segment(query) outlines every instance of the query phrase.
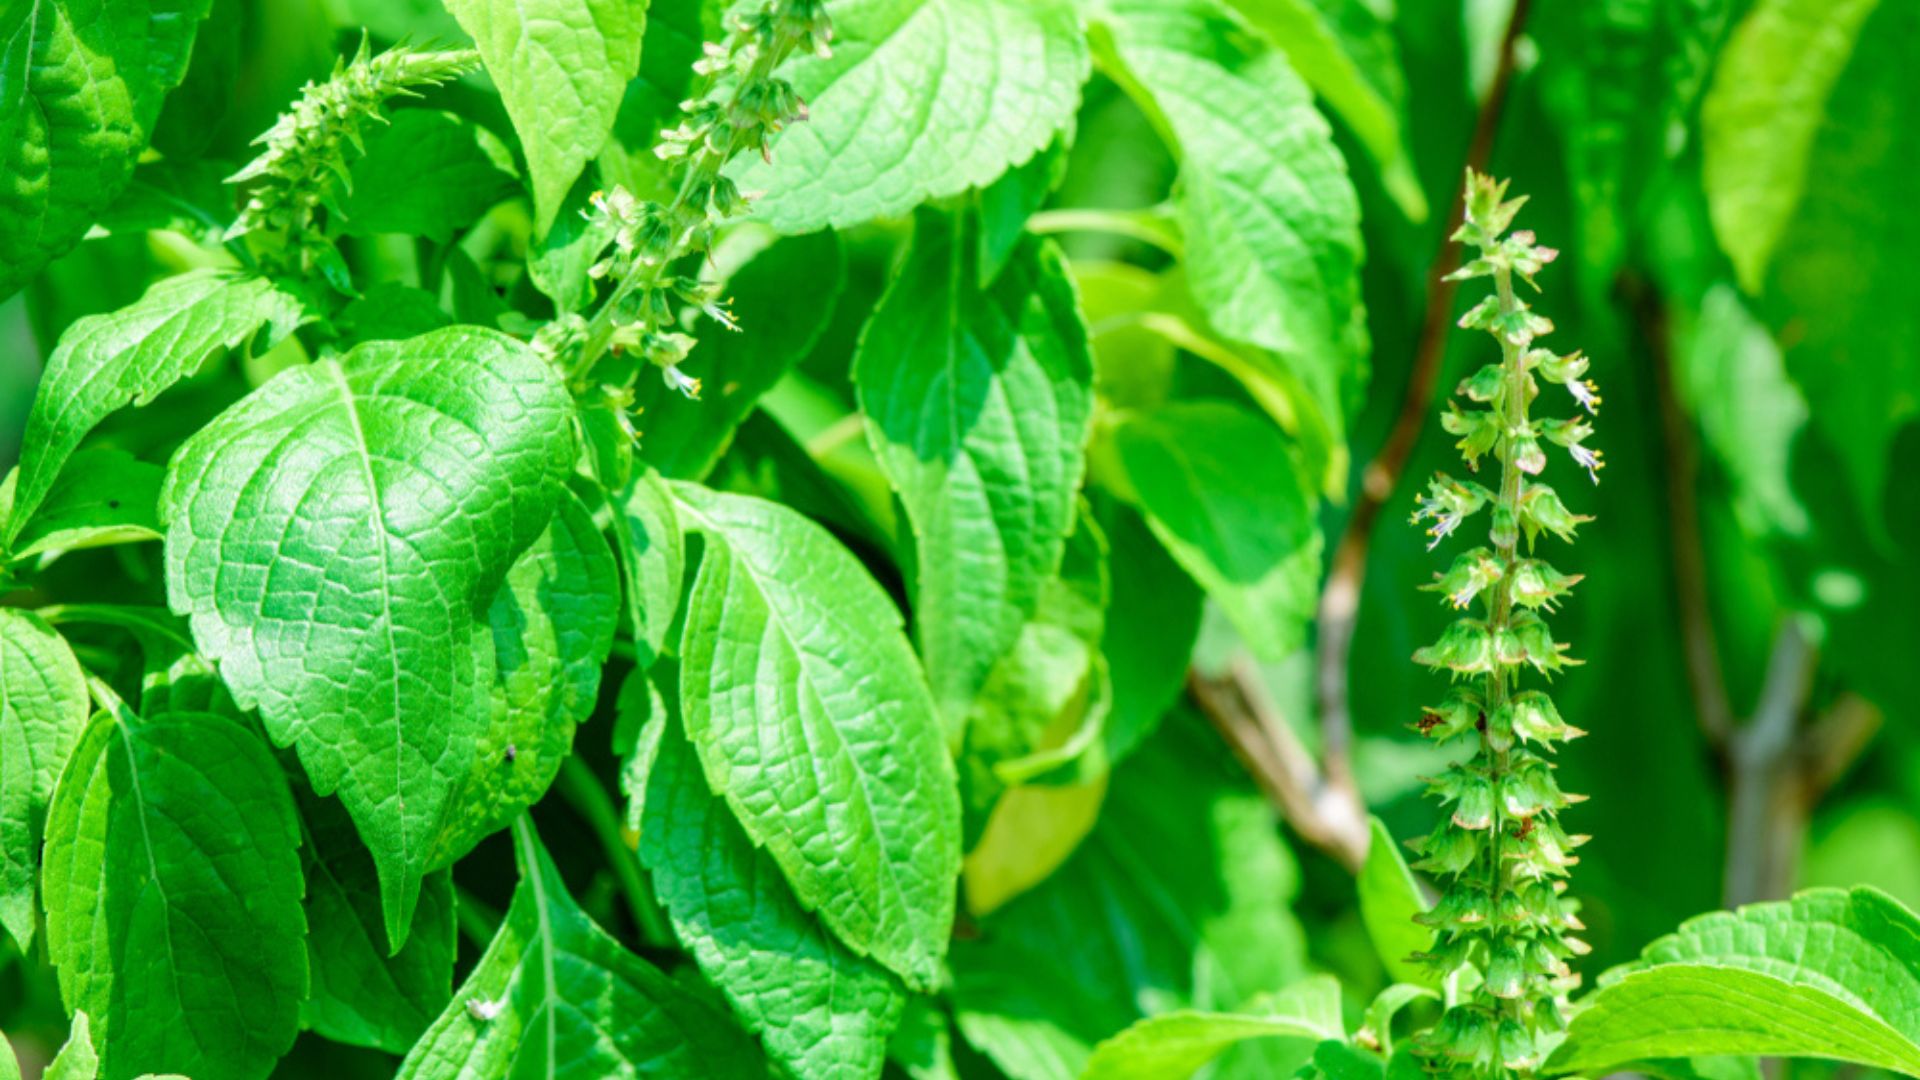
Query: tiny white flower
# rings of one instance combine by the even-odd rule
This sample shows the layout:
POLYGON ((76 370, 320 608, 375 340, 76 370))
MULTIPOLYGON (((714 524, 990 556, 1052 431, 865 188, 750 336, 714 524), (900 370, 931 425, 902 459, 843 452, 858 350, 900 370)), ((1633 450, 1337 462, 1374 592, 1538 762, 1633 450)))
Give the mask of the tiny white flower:
POLYGON ((690 399, 698 399, 701 391, 701 380, 686 375, 675 365, 667 365, 662 368, 665 383, 669 388, 683 394, 690 399))
POLYGON ((477 1021, 483 1022, 489 1022, 497 1018, 504 1008, 505 999, 497 1000, 476 997, 468 999, 466 1003, 466 1008, 470 1016, 477 1021))
POLYGON ((1602 400, 1597 393, 1597 386, 1590 380, 1575 380, 1569 379, 1565 385, 1570 393, 1583 408, 1591 414, 1595 414, 1598 406, 1602 400))
POLYGON ((1577 444, 1569 447, 1569 451, 1575 462, 1587 471, 1593 483, 1597 484, 1597 471, 1605 466, 1601 452, 1577 444))

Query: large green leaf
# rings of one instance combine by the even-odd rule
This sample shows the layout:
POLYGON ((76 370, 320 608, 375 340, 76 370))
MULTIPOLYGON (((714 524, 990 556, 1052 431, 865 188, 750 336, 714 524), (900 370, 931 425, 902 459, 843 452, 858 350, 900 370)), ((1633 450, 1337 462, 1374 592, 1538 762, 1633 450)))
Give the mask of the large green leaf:
POLYGON ((203 269, 153 284, 134 304, 115 312, 81 318, 63 334, 42 378, 25 428, 20 471, 5 539, 10 543, 20 536, 71 455, 90 431, 111 413, 129 405, 144 406, 169 387, 197 371, 214 351, 239 345, 264 325, 271 326, 268 344, 290 332, 302 317, 299 300, 265 279, 203 269))
POLYGON ((339 196, 342 232, 356 236, 395 233, 423 236, 444 243, 519 188, 510 151, 497 137, 471 120, 445 112, 422 109, 396 110, 386 124, 373 126, 364 138, 365 153, 351 165, 352 187, 339 196))
POLYGON ((44 265, 78 243, 95 218, 126 186, 160 111, 165 93, 183 79, 196 30, 212 0, 15 0, 0 10, 0 300, 12 294, 44 265))
POLYGON ((903 215, 921 202, 983 185, 1040 150, 1072 119, 1088 69, 1087 49, 1077 13, 1071 0, 849 0, 831 6, 835 35, 831 59, 802 58, 784 72, 809 104, 810 120, 782 134, 770 164, 749 158, 737 171, 741 188, 767 192, 757 205, 758 215, 783 232, 797 233, 903 215))
POLYGON ((1039 601, 1042 585, 1058 569, 1066 536, 1072 527, 1092 403, 1091 356, 1064 260, 1053 244, 1030 237, 1020 241, 998 276, 983 286, 970 215, 927 210, 917 215, 913 243, 863 333, 852 371, 869 442, 906 511, 915 550, 914 628, 936 699, 948 723, 957 727, 1000 658, 1014 645, 1039 601))
POLYGON ((1420 885, 1408 867, 1394 838, 1379 818, 1371 818, 1369 848, 1357 881, 1361 917, 1375 951, 1391 978, 1397 982, 1422 987, 1438 987, 1441 976, 1414 956, 1433 950, 1435 932, 1416 921, 1429 907, 1420 885))
POLYGON ((295 781, 295 791, 305 829, 302 856, 305 870, 310 992, 302 1010, 304 1025, 331 1040, 404 1054, 451 1000, 455 945, 454 895, 450 870, 426 877, 413 925, 404 948, 390 955, 381 915, 377 873, 348 816, 337 800, 314 796, 304 783, 295 781))
POLYGON ((1143 514, 1168 551, 1219 604, 1257 654, 1277 660, 1298 646, 1315 605, 1319 566, 1319 541, 1308 496, 1279 431, 1259 416, 1225 401, 1174 402, 1150 413, 1128 414, 1111 432, 1112 485, 1143 514))
POLYGON ((936 982, 952 924, 960 851, 959 803, 955 776, 926 681, 901 629, 899 613, 860 563, 820 526, 777 504, 682 484, 675 487, 683 520, 704 535, 705 553, 691 593, 682 644, 681 693, 685 721, 714 793, 725 798, 747 833, 781 867, 800 902, 857 952, 878 959, 919 988, 936 982))
POLYGON ((84 674, 65 640, 34 613, 0 607, 0 922, 23 953, 32 939, 35 923, 35 882, 43 825, 59 774, 87 722, 90 709, 84 674))
POLYGON ((725 1016, 615 941, 578 907, 528 819, 522 816, 511 828, 521 877, 504 922, 452 1002, 409 1053, 398 1074, 401 1080, 513 1078, 517 1080, 582 1080, 612 1076, 677 1080, 685 1077, 754 1080, 765 1073, 749 1042, 725 1016))
POLYGON ((1603 979, 1601 987, 1584 1000, 1565 1041, 1547 1064, 1548 1071, 1599 1074, 1637 1059, 1725 1054, 1823 1057, 1920 1076, 1920 918, 1878 890, 1811 890, 1792 899, 1702 916, 1648 947, 1639 963, 1603 979))
POLYGON ((140 718, 116 703, 89 724, 61 777, 48 820, 44 875, 48 954, 57 968, 63 1001, 95 1018, 103 1075, 110 1080, 161 1070, 206 1077, 265 1077, 294 1040, 308 983, 298 824, 293 801, 279 767, 256 734, 234 720, 209 714, 171 714, 140 718))
POLYGON ((726 330, 711 321, 683 367, 705 384, 700 400, 690 400, 657 378, 645 378, 635 392, 644 459, 665 476, 677 479, 704 480, 731 443, 736 430, 761 397, 815 346, 830 324, 845 281, 844 259, 836 233, 826 231, 775 241, 726 281, 726 294, 741 332, 726 330))
POLYGON ((647 758, 639 858, 653 873, 655 892, 706 977, 726 994, 740 1020, 763 1039, 770 1057, 799 1080, 878 1075, 889 1034, 899 1021, 906 996, 896 979, 876 961, 856 955, 799 905, 777 866, 765 852, 756 850, 723 802, 710 794, 698 760, 678 725, 657 714, 642 737, 642 756, 647 758))
POLYGON ((1358 201, 1327 124, 1315 108, 1311 93, 1278 49, 1259 40, 1208 0, 1101 0, 1094 18, 1096 59, 1146 112, 1181 162, 1174 204, 1185 240, 1185 260, 1193 293, 1225 336, 1278 352, 1310 381, 1347 379, 1363 369, 1368 342, 1358 277, 1362 257, 1358 201))
POLYGON ((1703 176, 1715 230, 1747 291, 1759 293, 1772 253, 1809 183, 1811 151, 1825 118, 1828 98, 1852 55, 1860 29, 1882 0, 1760 0, 1735 29, 1722 54, 1702 108, 1703 176))
MULTIPOLYGON (((1255 997, 1284 987, 1304 974, 1306 940, 1287 906, 1299 888, 1296 866, 1274 830, 1271 812, 1256 793, 1227 780, 1226 767, 1210 759, 1221 751, 1197 717, 1182 715, 1115 771, 1099 823, 1071 858, 1047 880, 980 922, 975 933, 955 944, 952 961, 957 1019, 966 1039, 1015 1080, 1071 1080, 1080 1074, 1096 1044, 1146 1016, 1181 1009, 1236 1010, 1255 997)), ((1253 1075, 1289 1075, 1285 1069, 1253 1075)))
POLYGON ((1764 313, 1783 341, 1787 369, 1805 393, 1813 424, 1837 449, 1856 498, 1878 527, 1887 515, 1889 462, 1897 434, 1920 414, 1920 277, 1910 256, 1920 242, 1920 218, 1909 205, 1915 175, 1920 173, 1920 114, 1911 105, 1920 95, 1920 64, 1915 63, 1912 43, 1920 37, 1920 6, 1906 0, 1885 0, 1864 25, 1850 61, 1833 89, 1808 162, 1806 191, 1774 252, 1764 313))
POLYGON ((536 213, 536 232, 543 233, 551 226, 577 177, 605 145, 627 84, 639 67, 646 7, 623 0, 450 0, 447 6, 473 39, 506 107, 527 158, 536 213))
POLYGON ((1340 1012, 1340 986, 1332 976, 1315 976, 1269 998, 1254 1000, 1237 1013, 1222 1013, 1185 1010, 1145 1018, 1097 1046, 1082 1075, 1085 1080, 1186 1080, 1234 1045, 1252 1039, 1283 1040, 1290 1045, 1282 1051, 1297 1064, 1304 1063, 1323 1040, 1343 1040, 1346 1035, 1340 1012))
POLYGON ((422 875, 434 868, 435 839, 458 807, 454 796, 492 719, 493 642, 480 618, 516 559, 549 525, 573 461, 569 400, 555 370, 527 347, 500 333, 458 326, 401 342, 376 342, 279 376, 214 420, 176 453, 163 494, 169 598, 244 707, 258 708, 275 742, 295 746, 317 792, 339 794, 376 859, 391 942, 403 942, 422 875))
POLYGON ((495 661, 491 724, 480 738, 433 864, 448 864, 465 855, 481 840, 500 830, 544 795, 572 748, 575 729, 591 715, 598 698, 602 668, 611 649, 619 615, 619 578, 611 550, 587 509, 571 494, 564 496, 550 526, 514 565, 488 611, 495 661))
POLYGON ((1381 183, 1403 214, 1416 223, 1424 221, 1429 211, 1402 131, 1406 89, 1390 24, 1368 0, 1225 0, 1228 6, 1285 52, 1293 68, 1351 131, 1379 168, 1381 183))

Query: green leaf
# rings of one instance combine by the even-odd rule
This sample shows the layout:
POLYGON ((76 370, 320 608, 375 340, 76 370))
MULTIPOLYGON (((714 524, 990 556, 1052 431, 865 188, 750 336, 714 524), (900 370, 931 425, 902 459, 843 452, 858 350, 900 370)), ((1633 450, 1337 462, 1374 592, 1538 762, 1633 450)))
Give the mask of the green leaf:
POLYGON ((1311 93, 1278 50, 1265 45, 1205 0, 1104 0, 1093 19, 1095 58, 1144 110, 1181 161, 1175 203, 1186 246, 1185 263, 1194 293, 1218 329, 1229 338, 1276 351, 1311 381, 1331 375, 1346 381, 1363 369, 1368 342, 1358 274, 1362 257, 1358 201, 1327 124, 1314 107, 1311 93))
POLYGON ((1429 212, 1401 125, 1406 90, 1391 26, 1366 0, 1226 0, 1227 6, 1279 48, 1302 79, 1348 127, 1377 165, 1384 188, 1410 222, 1424 222, 1429 212))
POLYGON ((1201 625, 1203 594, 1160 544, 1136 510, 1111 502, 1102 518, 1110 549, 1111 598, 1100 644, 1113 689, 1104 739, 1107 761, 1115 766, 1149 736, 1182 692, 1201 625))
POLYGON ((75 246, 99 213, 125 188, 168 91, 183 79, 195 33, 212 0, 22 0, 0 10, 0 300, 11 295, 48 262, 75 246))
POLYGON ((350 343, 378 340, 398 340, 423 334, 451 325, 452 320, 441 307, 434 295, 421 289, 393 282, 383 282, 366 289, 364 295, 348 304, 335 319, 335 325, 350 343))
POLYGON ((114 701, 113 710, 95 714, 63 772, 48 819, 44 875, 48 952, 58 972, 63 1001, 95 1018, 104 1076, 112 1080, 156 1069, 200 1076, 264 1077, 293 1043, 308 982, 297 816, 285 780, 264 743, 239 722, 210 714, 166 714, 140 719, 114 701))
POLYGON ((673 1080, 689 1077, 754 1080, 765 1073, 748 1040, 719 1012, 615 941, 578 907, 525 817, 513 824, 515 855, 522 876, 503 924, 454 999, 404 1061, 398 1075, 403 1080, 509 1077, 525 1080, 619 1076, 673 1080))
POLYGON ((18 561, 46 553, 158 540, 157 501, 165 470, 117 449, 98 447, 77 451, 60 473, 36 512, 15 540, 13 556, 18 561))
POLYGON ((342 233, 353 236, 395 233, 423 236, 444 244, 502 200, 519 191, 511 153, 496 136, 467 118, 425 108, 394 111, 386 124, 372 125, 364 140, 366 153, 351 165, 351 187, 339 199, 342 233))
POLYGON ((133 305, 112 313, 81 318, 65 332, 46 366, 25 429, 19 477, 7 529, 10 544, 20 536, 75 449, 96 425, 121 407, 146 405, 173 384, 196 372, 216 350, 240 346, 264 325, 270 326, 268 345, 290 333, 303 317, 299 299, 265 279, 201 269, 153 284, 133 305))
POLYGON ((1759 293, 1774 249, 1807 188, 1813 147, 1825 118, 1828 99, 1852 55, 1860 30, 1881 0, 1759 0, 1734 30, 1723 51, 1702 108, 1703 148, 1702 175, 1716 232, 1747 292, 1759 293))
POLYGON ((1920 918, 1883 893, 1863 887, 1851 890, 1813 889, 1787 901, 1750 905, 1737 911, 1703 915, 1649 946, 1637 964, 1608 978, 1584 1000, 1566 1039, 1547 1064, 1547 1071, 1602 1073, 1635 1059, 1729 1054, 1828 1058, 1920 1075, 1920 918))
MULTIPOLYGON (((1197 717, 1183 714, 1115 771, 1099 823, 1067 863, 1041 884, 979 922, 976 933, 954 944, 952 962, 957 1020, 968 1041, 1015 1080, 1070 1080, 1080 1073, 1095 1045, 1144 1016, 1178 1009, 1237 1010, 1250 999, 1289 984, 1305 974, 1305 935, 1288 908, 1299 887, 1297 868, 1273 827, 1272 814, 1258 794, 1228 779, 1214 737, 1197 717)), ((1291 1069, 1254 1075, 1287 1075, 1291 1069)))
POLYGON ((35 881, 43 827, 58 777, 88 720, 90 708, 84 673, 65 640, 34 613, 0 607, 0 921, 23 954, 32 940, 35 923, 35 881))
POLYGON ((454 796, 492 719, 493 648, 480 619, 517 557, 549 526, 573 461, 569 399, 553 368, 524 345, 496 332, 458 326, 405 341, 364 343, 342 357, 287 371, 215 419, 176 453, 162 497, 169 597, 244 708, 258 708, 275 742, 296 747, 317 792, 340 795, 376 860, 391 943, 403 943, 421 877, 434 868, 435 838, 458 807, 454 796))
POLYGON ((821 528, 778 504, 680 484, 674 490, 684 520, 703 534, 706 550, 690 596, 681 651, 682 712, 713 792, 725 798, 750 838, 779 864, 799 900, 857 953, 874 957, 922 989, 937 981, 952 922, 960 854, 959 803, 955 775, 929 691, 891 602, 858 561, 821 528))
POLYGON ((727 331, 711 321, 683 367, 704 382, 704 394, 695 402, 670 389, 658 377, 645 378, 636 391, 643 457, 667 478, 704 480, 730 445, 736 430, 761 397, 809 353, 828 329, 845 282, 845 262, 836 234, 822 232, 777 240, 726 281, 726 292, 742 332, 727 331))
POLYGON ((800 906, 771 857, 753 846, 723 802, 709 793, 697 756, 678 727, 659 715, 641 739, 649 750, 639 855, 652 874, 657 897, 670 914, 676 934, 709 980, 726 995, 740 1021, 763 1039, 770 1058, 797 1079, 879 1075, 889 1034, 898 1022, 907 995, 886 968, 851 951, 800 906))
POLYGON ((1790 473, 1793 445, 1809 420, 1809 409, 1802 391, 1788 378, 1780 349, 1767 329, 1751 314, 1732 285, 1722 282, 1704 294, 1684 341, 1678 375, 1685 398, 1700 426, 1702 441, 1728 475, 1733 489, 1733 507, 1741 523, 1755 538, 1776 534, 1804 536, 1811 525, 1807 510, 1791 487, 1790 473))
POLYGON ((575 180, 605 144, 627 84, 639 67, 645 20, 644 6, 617 0, 450 0, 447 7, 471 36, 501 96, 527 157, 536 214, 536 233, 545 233, 552 225, 575 180))
MULTIPOLYGON (((42 1073, 42 1080, 95 1080, 99 1072, 99 1056, 93 1044, 89 1017, 84 1010, 76 1010, 72 1018, 69 1039, 42 1073)), ((3 1057, 11 1061, 13 1055, 9 1047, 3 1057)), ((16 1062, 14 1075, 18 1077, 18 1067, 16 1062)))
POLYGON ((1072 527, 1092 403, 1091 358, 1073 289, 1057 247, 1032 237, 1021 241, 997 280, 980 287, 974 225, 957 215, 926 209, 917 215, 913 242, 861 338, 852 370, 869 442, 906 511, 913 537, 915 633, 942 716, 956 729, 1001 656, 1014 646, 1039 600, 1043 584, 1059 567, 1066 536, 1072 527))
POLYGON ((1297 1064, 1305 1062, 1320 1041, 1346 1038, 1340 1015, 1339 983, 1332 976, 1314 976, 1266 1000, 1249 1002, 1247 1009, 1234 1013, 1213 1013, 1185 1010, 1143 1019, 1097 1047, 1082 1074, 1085 1080, 1186 1080, 1232 1046, 1249 1039, 1282 1039, 1291 1044, 1285 1051, 1297 1064))
POLYGON ((1910 255, 1920 242, 1920 220, 1905 207, 1920 165, 1920 122, 1908 105, 1920 95, 1920 70, 1908 45, 1920 35, 1920 9, 1910 3, 1884 2, 1869 19, 1831 95, 1807 165, 1808 187, 1775 250, 1764 313, 1783 343, 1787 371, 1803 389, 1814 425, 1836 448, 1855 495, 1878 533, 1890 511, 1887 479, 1896 436, 1920 414, 1920 279, 1910 255))
POLYGON ((782 133, 770 164, 753 157, 733 170, 742 189, 766 192, 757 205, 758 216, 784 233, 801 233, 903 215, 921 202, 984 185, 1035 154, 1072 121, 1089 67, 1079 16, 1070 0, 876 0, 868 3, 835 5, 832 58, 800 58, 783 71, 809 106, 810 121, 782 133))
POLYGON ((1217 602, 1257 654, 1277 661, 1299 645, 1316 602, 1320 548, 1309 499, 1281 434, 1260 417, 1225 401, 1182 401, 1149 413, 1128 414, 1111 432, 1113 487, 1138 508, 1166 549, 1217 602))
POLYGON ((629 628, 635 637, 636 665, 646 669, 664 650, 682 594, 686 563, 685 539, 669 486, 655 471, 638 472, 626 488, 613 496, 612 523, 624 577, 624 589, 629 628))
POLYGON ((1370 843, 1357 883, 1361 916, 1377 955, 1393 981, 1420 987, 1438 987, 1441 976, 1413 956, 1433 950, 1435 933, 1414 920, 1430 907, 1391 834, 1377 817, 1370 819, 1370 843))
POLYGON ((303 782, 293 784, 304 826, 303 860, 311 990, 301 1012, 304 1025, 330 1040, 405 1054, 450 1001, 456 948, 453 887, 450 870, 425 878, 411 933, 402 949, 390 955, 383 926, 376 868, 339 801, 313 795, 303 782))
POLYGON ((610 549, 586 508, 571 494, 564 496, 550 526, 514 565, 487 613, 495 657, 491 723, 480 738, 432 863, 444 866, 462 857, 484 838, 502 829, 545 794, 572 748, 575 729, 591 715, 598 698, 602 668, 611 649, 619 615, 619 574, 610 549))

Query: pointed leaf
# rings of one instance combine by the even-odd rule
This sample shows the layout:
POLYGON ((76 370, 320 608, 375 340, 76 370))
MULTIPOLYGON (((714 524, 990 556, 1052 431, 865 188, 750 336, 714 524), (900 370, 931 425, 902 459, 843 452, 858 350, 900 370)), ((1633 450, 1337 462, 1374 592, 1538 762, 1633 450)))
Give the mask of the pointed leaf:
POLYGON ((1585 998, 1565 1041, 1549 1061, 1547 1071, 1600 1073, 1635 1059, 1725 1054, 1821 1057, 1920 1075, 1920 917, 1877 889, 1812 889, 1791 899, 1701 916, 1652 944, 1625 974, 1604 978, 1600 988, 1585 998))
POLYGON ((782 232, 799 233, 903 215, 923 201, 987 184, 1011 166, 1026 161, 1071 122, 1088 69, 1085 40, 1074 5, 1066 0, 882 0, 835 7, 832 58, 799 57, 783 71, 809 106, 810 120, 783 133, 769 164, 750 157, 735 170, 741 189, 767 192, 756 208, 760 216, 782 232))
POLYGON ((924 678, 900 627, 899 613, 862 566, 822 528, 777 504, 681 484, 674 488, 684 520, 702 532, 707 546, 691 595, 681 651, 682 712, 713 792, 724 797, 747 833, 782 868, 803 907, 815 912, 857 953, 874 956, 919 988, 936 981, 952 923, 960 845, 957 783, 924 678))
POLYGON ((536 214, 536 233, 547 232, 574 182, 606 142, 628 82, 639 68, 646 7, 623 0, 450 0, 448 8, 474 41, 526 151, 536 214))
POLYGON ((1330 976, 1316 976, 1293 986, 1270 999, 1253 1001, 1236 1013, 1211 1013, 1187 1010, 1146 1018, 1097 1046, 1083 1073, 1084 1080, 1186 1080, 1235 1044, 1252 1039, 1281 1039, 1292 1043, 1290 1055, 1303 1063, 1320 1041, 1346 1038, 1340 1018, 1339 983, 1330 976))
POLYGON ((887 969, 874 960, 856 955, 800 906, 771 856, 755 849, 722 801, 710 795, 697 757, 678 726, 659 716, 649 732, 656 751, 647 774, 639 858, 652 871, 656 893, 705 976, 727 996, 741 1022, 761 1037, 771 1058, 799 1080, 878 1075, 883 1063, 888 1035, 898 1022, 907 995, 887 969))
POLYGON ((495 657, 491 723, 479 740, 449 823, 440 838, 434 864, 448 864, 468 853, 481 839, 501 830, 545 794, 572 748, 575 729, 590 716, 598 698, 602 667, 611 649, 618 618, 619 581, 612 553, 585 506, 567 493, 546 532, 517 560, 487 614, 495 657))
POLYGON ((681 598, 686 556, 685 539, 669 487, 656 471, 637 472, 625 490, 613 496, 612 528, 618 543, 629 629, 635 637, 636 663, 646 669, 663 651, 681 598))
POLYGON ((1363 369, 1368 344, 1358 274, 1362 256, 1358 200, 1328 126, 1314 106, 1312 94, 1278 49, 1259 40, 1207 0, 1105 0, 1095 18, 1096 59, 1150 117, 1181 161, 1175 204, 1186 245, 1186 264, 1193 292, 1223 335, 1281 353, 1310 383, 1347 380, 1363 369))
POLYGON ((1117 479, 1168 551, 1219 604, 1257 655, 1278 660, 1299 645, 1316 601, 1320 545, 1309 500, 1281 434, 1264 419, 1222 400, 1176 402, 1150 413, 1129 415, 1112 433, 1117 479))
POLYGON ((57 969, 63 1001, 95 1018, 103 1075, 112 1080, 158 1069, 198 1076, 265 1077, 293 1042, 308 981, 297 818, 281 770, 257 735, 234 720, 208 714, 169 714, 140 719, 117 704, 116 711, 95 714, 62 775, 48 820, 44 876, 48 953, 57 969))
POLYGON ((48 362, 26 424, 19 477, 6 534, 10 544, 20 536, 74 450, 99 422, 122 407, 146 405, 168 387, 197 371, 217 349, 236 347, 264 325, 271 324, 270 339, 289 333, 302 317, 298 299, 264 279, 205 269, 166 279, 150 287, 136 302, 118 311, 79 319, 63 335, 48 362))
POLYGON ((503 924, 455 998, 402 1063, 399 1080, 489 1080, 500 1076, 523 1080, 580 1080, 614 1076, 676 1080, 686 1077, 756 1080, 765 1073, 749 1043, 725 1016, 616 942, 578 907, 525 817, 514 823, 513 836, 521 878, 503 924))
POLYGON ((469 119, 438 110, 408 109, 395 111, 385 124, 371 126, 365 137, 365 154, 351 164, 351 187, 340 194, 341 232, 354 236, 394 233, 422 236, 444 243, 519 189, 510 151, 499 138, 469 119))
POLYGON ((1361 915, 1375 951, 1391 978, 1398 982, 1423 987, 1438 987, 1441 976, 1412 956, 1433 949, 1435 932, 1413 920, 1429 906, 1391 834, 1378 818, 1371 818, 1369 848, 1357 881, 1361 915))
POLYGON ((243 706, 258 708, 275 742, 296 747, 317 792, 339 794, 376 859, 391 943, 403 942, 422 874, 434 869, 435 838, 456 808, 452 797, 492 719, 493 643, 477 618, 514 562, 550 523, 573 459, 567 395, 554 369, 524 345, 495 332, 459 326, 405 341, 365 343, 342 357, 287 371, 213 421, 176 453, 163 494, 169 597, 243 706))
POLYGON ((958 726, 999 658, 1013 646, 1038 602, 1043 582, 1058 569, 1082 471, 1091 405, 1091 357, 1064 261, 1053 244, 1031 238, 1021 242, 999 278, 980 288, 970 227, 957 215, 928 210, 917 215, 913 243, 862 336, 853 372, 869 442, 905 509, 915 548, 915 630, 936 698, 949 725, 958 726))
MULTIPOLYGON (((76 1010, 72 1019, 69 1038, 44 1071, 41 1080, 96 1080, 99 1072, 99 1057, 92 1040, 90 1019, 84 1010, 76 1010)), ((5 1056, 10 1059, 12 1055, 10 1049, 5 1056)))
POLYGON ((302 854, 305 871, 311 992, 301 1011, 304 1025, 330 1040, 405 1054, 450 1001, 456 948, 453 887, 450 870, 427 876, 405 947, 390 955, 381 912, 377 871, 339 800, 314 796, 302 781, 293 783, 306 834, 302 854))
POLYGON ((34 613, 0 607, 0 922, 24 954, 31 941, 35 925, 35 885, 43 826, 58 777, 87 722, 90 706, 84 674, 65 640, 34 613))

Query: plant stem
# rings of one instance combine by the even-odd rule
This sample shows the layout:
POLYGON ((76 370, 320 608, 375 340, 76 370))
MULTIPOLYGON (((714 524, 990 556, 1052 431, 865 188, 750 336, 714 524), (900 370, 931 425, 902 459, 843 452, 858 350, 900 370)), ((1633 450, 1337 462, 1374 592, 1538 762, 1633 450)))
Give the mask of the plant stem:
POLYGON ((635 852, 625 838, 617 811, 601 783, 576 756, 569 756, 562 765, 558 779, 560 793, 574 810, 585 820, 598 839, 627 900, 629 911, 644 943, 655 946, 672 946, 675 939, 640 866, 635 852))

